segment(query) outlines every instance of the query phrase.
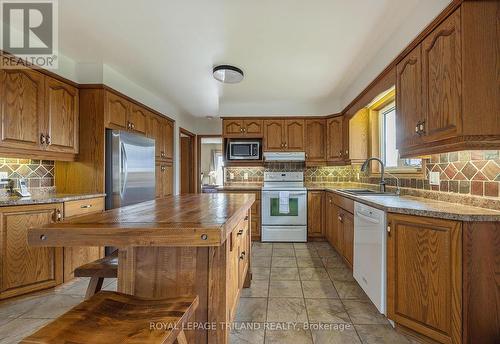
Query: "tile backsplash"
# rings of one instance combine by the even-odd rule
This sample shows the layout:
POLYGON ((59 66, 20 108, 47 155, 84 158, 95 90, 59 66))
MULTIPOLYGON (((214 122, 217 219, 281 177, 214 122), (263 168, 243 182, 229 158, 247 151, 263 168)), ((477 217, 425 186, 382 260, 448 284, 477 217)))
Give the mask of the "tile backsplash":
MULTIPOLYGON (((21 159, 7 158, 0 158, 0 172, 6 172, 8 176, 6 178, 14 180, 16 189, 18 179, 25 178, 27 181, 29 189, 54 187, 54 161, 42 160, 21 159)), ((6 189, 8 185, 3 185, 1 189, 6 189)))

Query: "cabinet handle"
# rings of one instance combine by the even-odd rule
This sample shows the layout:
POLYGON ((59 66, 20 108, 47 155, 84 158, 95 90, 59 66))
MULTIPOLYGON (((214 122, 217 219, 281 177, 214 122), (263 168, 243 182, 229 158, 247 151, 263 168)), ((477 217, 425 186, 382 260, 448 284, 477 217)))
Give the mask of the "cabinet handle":
POLYGON ((40 137, 40 144, 44 145, 45 143, 46 145, 46 138, 44 134, 41 134, 40 137))
POLYGON ((339 214, 338 219, 342 224, 343 220, 343 217, 344 216, 340 215, 339 214))
POLYGON ((424 134, 425 132, 425 121, 423 121, 420 123, 420 127, 419 127, 421 134, 424 134))
POLYGON ((135 124, 133 123, 131 123, 131 128, 134 129, 135 129, 135 124))
POLYGON ((165 166, 161 166, 161 170, 162 172, 166 171, 166 167, 165 166))
POLYGON ((243 251, 240 256, 239 258, 240 260, 244 260, 245 258, 245 253, 246 255, 245 251, 243 251))
POLYGON ((62 214, 60 210, 58 208, 55 213, 55 215, 56 221, 60 222, 62 219, 62 214))
POLYGON ((418 122, 415 127, 415 132, 416 134, 420 134, 419 129, 420 122, 418 122))
POLYGON ((86 205, 81 205, 80 208, 83 209, 87 209, 92 208, 92 205, 90 204, 86 205))
POLYGON ((288 148, 288 144, 286 142, 285 144, 285 148, 288 148))
POLYGON ((305 156, 307 160, 309 157, 309 156, 306 152, 305 156))
POLYGON ((247 129, 245 128, 243 128, 243 132, 246 133, 247 129))
POLYGON ((339 151, 341 157, 342 155, 343 157, 343 153, 342 150, 339 151))
POLYGON ((249 217, 247 216, 249 215, 245 216, 244 220, 247 221, 248 221, 249 217))
POLYGON ((390 236, 391 231, 391 227, 389 224, 387 227, 388 236, 390 236))
POLYGON ((347 150, 345 150, 345 155, 348 156, 349 151, 347 150))
POLYGON ((46 141, 47 145, 51 145, 51 139, 50 135, 46 135, 46 141))
POLYGON ((243 132, 243 128, 240 128, 240 132, 242 133, 243 132))
POLYGON ((127 122, 127 129, 129 129, 130 131, 131 127, 131 122, 127 122))
POLYGON ((329 203, 331 204, 332 203, 332 199, 329 199, 329 203))
POLYGON ((243 234, 243 229, 239 231, 238 231, 237 235, 239 236, 243 234))

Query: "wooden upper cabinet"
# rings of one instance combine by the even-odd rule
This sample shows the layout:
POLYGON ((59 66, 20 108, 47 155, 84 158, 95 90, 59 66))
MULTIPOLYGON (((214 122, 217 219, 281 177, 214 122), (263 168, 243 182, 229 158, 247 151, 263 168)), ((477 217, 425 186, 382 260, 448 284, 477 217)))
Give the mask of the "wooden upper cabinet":
POLYGON ((130 114, 128 119, 127 128, 135 132, 140 133, 145 135, 147 131, 148 120, 149 112, 142 107, 138 106, 139 105, 132 104, 130 114))
POLYGON ((106 125, 111 128, 116 129, 126 130, 131 106, 130 102, 120 96, 110 92, 106 92, 106 125))
POLYGON ((264 120, 264 151, 281 151, 285 149, 285 132, 284 128, 285 122, 284 120, 264 120))
POLYGON ((406 56, 397 66, 397 82, 396 86, 397 110, 396 118, 397 128, 397 146, 400 148, 410 147, 421 142, 418 132, 418 126, 424 119, 422 112, 422 69, 421 48, 420 44, 406 56))
POLYGON ((306 162, 322 162, 326 161, 326 119, 305 119, 305 142, 306 162))
POLYGON ((462 343, 462 245, 461 222, 415 216, 395 214, 390 214, 388 218, 390 229, 387 241, 387 274, 388 286, 387 295, 388 317, 400 324, 427 336, 441 343, 462 343))
POLYGON ((263 136, 263 121, 258 119, 250 119, 227 119, 223 120, 223 136, 229 138, 234 137, 232 138, 244 137, 253 138, 251 137, 259 138, 263 136))
POLYGON ((44 133, 46 142, 47 150, 55 152, 60 152, 77 154, 79 142, 79 100, 77 88, 49 77, 48 76, 45 80, 46 99, 45 97, 46 115, 46 121, 44 133))
POLYGON ((244 133, 246 136, 253 137, 262 137, 263 135, 263 122, 264 121, 260 120, 247 119, 243 121, 244 129, 244 133))
POLYGON ((172 161, 173 157, 174 135, 174 123, 168 120, 163 120, 164 132, 165 137, 164 138, 164 142, 165 158, 172 161))
POLYGON ((223 120, 223 135, 227 137, 239 137, 243 135, 244 122, 245 121, 237 119, 239 120, 223 120))
POLYGON ((308 237, 324 237, 324 219, 323 215, 324 211, 324 205, 325 193, 322 191, 309 191, 308 194, 308 210, 307 214, 308 216, 308 237))
POLYGON ((285 120, 284 128, 285 130, 285 150, 292 151, 304 151, 305 147, 304 148, 305 136, 305 121, 302 119, 294 119, 290 120, 285 120))
POLYGON ((327 160, 334 162, 343 161, 343 116, 336 117, 327 119, 327 160))
POLYGON ((461 26, 461 18, 460 11, 458 10, 451 15, 430 34, 425 39, 422 43, 422 59, 423 113, 425 117, 423 141, 431 142, 454 137, 461 133, 462 117, 461 99, 462 93, 462 82, 461 75, 462 71, 461 26))
POLYGON ((1 137, 0 146, 12 148, 31 149, 40 149, 41 145, 40 139, 44 129, 44 101, 45 97, 44 86, 44 76, 36 71, 28 70, 13 70, 5 69, 0 71, 1 80, 0 87, 1 123, 1 137))
POLYGON ((155 156, 157 160, 172 160, 173 158, 174 123, 167 119, 153 114, 150 115, 149 123, 148 136, 155 139, 155 156))

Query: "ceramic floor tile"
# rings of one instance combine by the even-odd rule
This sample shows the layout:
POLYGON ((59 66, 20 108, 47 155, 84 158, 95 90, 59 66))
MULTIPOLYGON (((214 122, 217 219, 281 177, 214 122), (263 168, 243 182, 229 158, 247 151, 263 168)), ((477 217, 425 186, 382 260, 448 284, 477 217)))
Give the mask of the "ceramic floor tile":
POLYGON ((325 268, 299 268, 300 279, 303 281, 310 280, 330 280, 329 276, 325 268))
POLYGON ((51 319, 20 319, 18 318, 0 327, 0 343, 5 344, 11 344, 18 343, 24 338, 30 335, 51 321, 51 319))
POLYGON ((254 241, 252 244, 252 249, 259 248, 271 248, 272 250, 273 244, 274 243, 266 243, 258 242, 254 241))
POLYGON ((314 323, 350 323, 349 317, 340 299, 305 299, 307 310, 309 322, 314 323))
POLYGON ((338 267, 336 268, 328 268, 327 271, 330 278, 334 281, 336 281, 355 282, 355 279, 354 279, 352 270, 351 270, 346 267, 338 267))
POLYGON ((331 256, 327 257, 323 257, 322 259, 323 263, 326 268, 334 268, 347 267, 347 266, 341 257, 337 256, 331 256))
POLYGON ((311 258, 315 258, 319 257, 319 256, 316 250, 312 249, 295 249, 295 256, 299 258, 300 257, 311 258))
POLYGON ((338 253, 332 248, 319 248, 318 247, 317 252, 320 257, 339 257, 338 253))
POLYGON ((311 267, 309 268, 316 267, 324 267, 322 260, 319 258, 298 257, 297 260, 297 266, 300 267, 311 267))
POLYGON ((272 281, 275 280, 299 280, 299 269, 295 267, 289 268, 280 268, 274 267, 272 268, 271 269, 271 273, 270 278, 272 281))
POLYGON ((368 300, 367 296, 359 285, 355 282, 333 281, 334 285, 341 299, 349 299, 368 300))
POLYGON ((294 244, 292 243, 273 243, 273 249, 276 248, 280 249, 284 249, 293 248, 294 246, 294 244))
POLYGON ((274 267, 297 267, 297 262, 295 257, 273 257, 271 266, 274 267))
POLYGON ((269 297, 297 297, 302 298, 303 296, 302 289, 300 281, 271 281, 269 289, 269 297))
POLYGON ((252 279, 255 280, 268 280, 270 277, 270 273, 271 269, 270 268, 258 267, 252 267, 252 279))
POLYGON ((411 344, 410 340, 405 336, 395 331, 391 325, 387 324, 388 325, 355 325, 356 330, 363 344, 392 344, 396 343, 401 344, 411 344))
POLYGON ((33 307, 27 312, 23 314, 20 318, 43 319, 53 319, 58 317, 66 312, 75 306, 83 301, 84 297, 80 295, 72 295, 58 294, 56 295, 52 295, 44 298, 44 300, 33 307))
POLYGON ((339 298, 339 297, 331 281, 327 280, 322 280, 318 281, 302 281, 302 286, 305 298, 339 298))
POLYGON ((265 343, 268 344, 313 344, 312 339, 311 332, 299 327, 292 329, 285 329, 281 330, 277 329, 266 329, 265 339, 265 343))
POLYGON ((292 246, 291 248, 273 248, 273 249, 272 253, 273 257, 295 257, 295 251, 292 246))
POLYGON ((272 246, 270 247, 252 247, 252 255, 253 257, 262 256, 272 256, 272 252, 273 252, 272 246))
POLYGON ((268 303, 267 322, 299 322, 304 323, 308 321, 305 303, 303 298, 270 298, 268 303))
POLYGON ((258 329, 252 328, 248 328, 246 324, 242 324, 234 323, 229 335, 229 344, 264 344, 264 338, 265 332, 263 323, 260 328, 258 329))
POLYGON ((343 300, 344 306, 351 319, 353 324, 365 325, 366 324, 388 324, 387 318, 379 312, 375 306, 369 301, 347 300, 343 300))
POLYGON ((293 246, 296 249, 315 249, 315 247, 314 243, 310 242, 306 242, 308 243, 294 243, 293 246))
POLYGON ((267 298, 240 298, 238 308, 237 307, 236 320, 238 322, 248 321, 255 322, 265 322, 266 320, 267 298))
POLYGON ((347 324, 348 325, 338 324, 331 324, 331 328, 315 330, 316 329, 311 329, 314 344, 362 344, 355 330, 354 326, 347 324))
POLYGON ((257 267, 271 267, 271 257, 269 256, 253 256, 252 259, 252 266, 257 267))
POLYGON ((241 292, 241 297, 268 297, 269 284, 269 280, 252 280, 250 288, 243 288, 241 292))

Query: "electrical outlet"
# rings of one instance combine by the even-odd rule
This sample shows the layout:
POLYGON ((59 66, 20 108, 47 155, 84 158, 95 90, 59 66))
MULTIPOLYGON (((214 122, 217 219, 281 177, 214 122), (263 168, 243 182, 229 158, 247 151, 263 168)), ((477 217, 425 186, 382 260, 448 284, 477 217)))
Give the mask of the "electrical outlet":
POLYGON ((230 173, 229 176, 230 180, 233 180, 235 176, 234 177, 234 173, 230 173))
POLYGON ((6 185, 9 183, 6 181, 1 181, 4 179, 8 179, 8 173, 6 172, 0 172, 0 185, 6 185))
POLYGON ((440 173, 438 172, 430 172, 429 177, 429 181, 430 185, 440 185, 440 173))
POLYGON ((244 180, 248 180, 249 177, 247 172, 245 172, 244 175, 244 180))

